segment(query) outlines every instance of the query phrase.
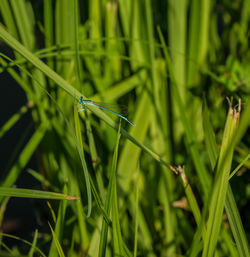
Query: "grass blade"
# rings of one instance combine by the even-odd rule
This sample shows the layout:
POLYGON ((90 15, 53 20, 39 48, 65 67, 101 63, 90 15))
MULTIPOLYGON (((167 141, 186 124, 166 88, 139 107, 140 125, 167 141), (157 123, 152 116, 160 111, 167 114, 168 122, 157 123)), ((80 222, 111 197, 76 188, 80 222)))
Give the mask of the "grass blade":
POLYGON ((25 105, 20 108, 18 112, 13 115, 1 128, 0 131, 0 138, 4 136, 4 134, 12 128, 21 118, 29 109, 33 104, 31 103, 26 105, 25 105))
MULTIPOLYGON (((234 197, 230 184, 228 184, 228 188, 225 203, 225 208, 229 221, 232 232, 239 252, 241 256, 249 256, 249 250, 248 244, 238 209, 234 197)), ((210 161, 212 169, 215 167, 219 152, 216 143, 214 134, 209 118, 208 107, 204 98, 203 113, 203 123, 205 139, 208 151, 210 161)), ((235 172, 232 172, 228 179, 232 177, 235 172)), ((236 173, 238 168, 241 164, 235 169, 236 173)))
POLYGON ((113 238, 112 236, 114 248, 114 255, 117 256, 126 256, 124 249, 120 226, 119 217, 118 205, 116 180, 117 170, 118 151, 120 136, 120 134, 121 120, 117 136, 116 146, 115 149, 113 159, 111 174, 113 182, 112 183, 112 194, 113 192, 112 199, 112 230, 113 238))
POLYGON ((53 237, 53 239, 55 243, 58 253, 60 257, 65 257, 64 253, 57 237, 56 234, 50 224, 51 223, 48 223, 53 237))
POLYGON ((26 145, 19 157, 16 163, 12 168, 8 174, 8 175, 4 181, 1 185, 3 187, 8 187, 12 185, 16 180, 20 173, 28 162, 40 143, 44 136, 47 128, 46 124, 42 124, 36 131, 26 145))
POLYGON ((211 198, 210 203, 208 225, 207 230, 204 241, 203 257, 208 256, 213 256, 217 242, 220 230, 222 220, 222 216, 225 203, 226 195, 228 187, 228 181, 231 165, 234 147, 234 145, 232 145, 232 141, 235 136, 236 131, 239 117, 239 113, 234 110, 230 107, 227 120, 225 127, 221 149, 217 167, 215 181, 211 198))
POLYGON ((33 240, 31 248, 28 254, 28 257, 33 257, 34 256, 35 248, 35 247, 37 243, 38 234, 38 230, 36 229, 35 231, 33 240))
MULTIPOLYGON (((116 169, 118 154, 118 149, 120 137, 121 121, 120 119, 120 123, 118 131, 115 149, 113 157, 112 167, 109 182, 108 189, 106 197, 105 206, 105 210, 108 216, 109 217, 112 205, 113 198, 114 192, 114 186, 116 173, 116 169)), ((108 224, 103 218, 101 233, 99 251, 99 257, 104 257, 106 253, 107 238, 108 232, 108 224)))
POLYGON ((66 200, 74 200, 79 199, 78 197, 52 192, 37 190, 28 189, 14 188, 4 187, 0 187, 0 196, 14 197, 33 198, 41 199, 66 200))

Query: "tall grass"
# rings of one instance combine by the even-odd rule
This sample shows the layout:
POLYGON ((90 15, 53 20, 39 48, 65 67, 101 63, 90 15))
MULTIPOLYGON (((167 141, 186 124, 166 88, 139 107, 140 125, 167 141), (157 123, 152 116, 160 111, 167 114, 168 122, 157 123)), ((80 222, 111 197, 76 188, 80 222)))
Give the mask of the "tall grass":
POLYGON ((27 104, 5 122, 0 129, 0 138, 7 136, 8 132, 27 111, 31 113, 35 130, 26 144, 22 143, 22 150, 1 182, 0 193, 0 221, 4 223, 3 215, 10 197, 36 197, 60 200, 59 204, 52 202, 48 208, 54 221, 45 225, 46 236, 38 237, 36 232, 29 251, 25 252, 7 247, 4 238, 9 236, 1 232, 0 256, 210 256, 250 256, 246 230, 250 222, 242 223, 240 211, 247 207, 247 194, 243 203, 237 203, 239 196, 247 191, 246 172, 249 167, 249 137, 246 133, 249 125, 250 97, 250 74, 248 42, 249 36, 249 1, 222 1, 189 1, 171 0, 163 2, 157 1, 89 1, 45 0, 38 3, 22 0, 0 0, 1 21, 0 28, 0 39, 13 50, 14 59, 0 52, 1 73, 8 72, 26 93, 27 104), (119 121, 118 117, 93 107, 83 112, 78 112, 79 96, 92 100, 127 105, 129 119, 135 123, 135 128, 124 121, 119 121), (43 184, 44 191, 13 188, 21 173, 27 171, 43 184), (37 160, 37 171, 29 170, 27 164, 35 153, 37 160), (242 182, 240 189, 230 185, 233 180, 242 182))

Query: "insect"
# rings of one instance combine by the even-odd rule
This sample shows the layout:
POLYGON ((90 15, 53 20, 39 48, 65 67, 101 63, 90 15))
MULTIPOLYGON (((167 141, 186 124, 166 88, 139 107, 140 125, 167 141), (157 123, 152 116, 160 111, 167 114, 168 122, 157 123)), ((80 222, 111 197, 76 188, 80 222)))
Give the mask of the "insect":
POLYGON ((92 101, 93 100, 84 100, 82 96, 81 96, 79 100, 80 105, 79 106, 83 108, 79 110, 79 112, 84 111, 85 111, 88 106, 92 106, 97 107, 101 109, 112 113, 118 116, 123 119, 129 123, 134 126, 136 126, 133 122, 129 120, 123 115, 118 113, 118 111, 111 110, 115 108, 113 107, 118 107, 119 109, 119 105, 110 105, 110 106, 106 104, 92 101))

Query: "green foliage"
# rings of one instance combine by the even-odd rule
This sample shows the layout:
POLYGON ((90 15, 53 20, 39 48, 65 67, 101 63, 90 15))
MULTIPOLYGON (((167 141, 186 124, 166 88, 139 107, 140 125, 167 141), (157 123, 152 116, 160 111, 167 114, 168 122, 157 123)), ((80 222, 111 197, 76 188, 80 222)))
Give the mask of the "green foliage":
POLYGON ((1 44, 5 44, 13 51, 14 59, 0 52, 0 73, 8 72, 26 94, 27 104, 23 106, 0 127, 0 139, 7 137, 9 132, 26 113, 30 111, 35 129, 28 141, 25 132, 17 143, 7 171, 0 184, 0 223, 4 224, 4 215, 10 197, 49 199, 48 209, 52 218, 45 226, 46 236, 40 237, 37 229, 31 242, 0 232, 0 256, 177 256, 249 256, 248 234, 244 231, 249 227, 249 216, 242 223, 241 212, 247 207, 249 184, 246 178, 249 167, 249 137, 246 133, 250 123, 250 64, 249 37, 250 5, 248 0, 224 1, 205 0, 201 1, 176 0, 160 1, 120 1, 88 1, 48 0, 40 1, 18 0, 0 0, 0 34, 1 44), (118 124, 119 117, 92 106, 79 113, 79 96, 96 101, 127 105, 129 118, 136 126, 132 126, 123 120, 118 124), (15 184, 21 173, 28 172, 43 185, 44 191, 15 188, 15 184), (16 247, 10 248, 5 242, 5 236, 14 239, 26 246, 26 252, 16 247), (35 154, 37 161, 37 171, 29 169, 28 162, 35 154), (240 189, 234 184, 241 184, 240 189))

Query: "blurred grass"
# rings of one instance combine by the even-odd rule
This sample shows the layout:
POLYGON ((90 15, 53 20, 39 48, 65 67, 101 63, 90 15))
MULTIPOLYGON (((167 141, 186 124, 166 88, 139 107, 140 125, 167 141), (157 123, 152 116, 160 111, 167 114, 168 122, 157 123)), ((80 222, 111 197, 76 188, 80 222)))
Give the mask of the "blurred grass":
MULTIPOLYGON (((62 201, 58 204, 51 203, 51 216, 55 213, 55 224, 46 225, 46 237, 36 236, 24 256, 36 256, 34 250, 38 247, 50 256, 133 256, 172 256, 249 256, 248 234, 249 222, 242 222, 241 211, 244 219, 250 218, 245 212, 249 199, 246 161, 249 156, 249 134, 250 88, 249 37, 250 3, 246 0, 231 2, 173 0, 163 1, 89 1, 45 0, 43 2, 0 0, 0 39, 13 50, 14 59, 0 53, 1 73, 8 72, 26 93, 27 105, 19 108, 0 128, 0 138, 8 137, 8 133, 26 113, 30 111, 35 130, 25 144, 25 132, 16 146, 17 157, 10 159, 11 164, 6 175, 2 178, 0 191, 9 186, 8 192, 1 195, 0 221, 4 225, 4 214, 8 196, 33 197, 11 187, 28 167, 29 160, 35 153, 38 173, 29 171, 44 186, 44 195, 53 190, 81 198, 75 201, 62 201), (78 113, 77 105, 80 96, 97 101, 110 102, 128 105, 129 119, 137 125, 133 127, 123 122, 117 125, 118 117, 92 107, 89 111, 78 113), (226 105, 225 97, 243 100, 242 115, 234 110, 234 104, 226 105), (49 246, 45 247, 46 240, 50 241, 49 246), (173 172, 179 171, 180 176, 176 176, 173 172), (240 188, 234 187, 238 183, 240 188)), ((0 255, 20 256, 22 251, 9 249, 1 238, 0 255)))

